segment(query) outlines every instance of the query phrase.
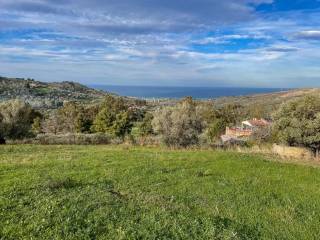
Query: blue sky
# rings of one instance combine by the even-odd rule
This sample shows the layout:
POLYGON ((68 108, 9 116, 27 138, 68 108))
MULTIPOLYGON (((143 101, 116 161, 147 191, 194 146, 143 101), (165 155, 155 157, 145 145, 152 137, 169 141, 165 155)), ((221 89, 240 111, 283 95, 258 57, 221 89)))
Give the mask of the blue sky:
POLYGON ((320 87, 320 0, 157 0, 0 0, 0 75, 14 77, 29 77, 44 81, 60 81, 69 80, 89 84, 176 86, 217 86, 250 87, 320 87))

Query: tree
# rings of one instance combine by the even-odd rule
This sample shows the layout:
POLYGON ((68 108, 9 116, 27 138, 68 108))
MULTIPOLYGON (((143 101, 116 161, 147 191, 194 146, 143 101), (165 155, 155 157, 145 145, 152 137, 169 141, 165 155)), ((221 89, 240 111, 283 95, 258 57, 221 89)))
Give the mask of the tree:
POLYGON ((164 143, 169 146, 186 147, 192 145, 198 144, 199 140, 199 135, 201 134, 203 127, 203 122, 197 109, 196 104, 191 98, 186 98, 181 102, 177 105, 173 107, 166 107, 162 109, 157 110, 154 114, 154 118, 152 122, 153 127, 156 133, 160 134, 162 138, 164 143))
POLYGON ((130 119, 128 112, 124 111, 122 111, 116 115, 116 118, 111 128, 112 135, 123 138, 125 135, 130 133, 133 125, 130 119))
POLYGON ((92 124, 92 120, 84 113, 84 109, 83 109, 79 110, 79 111, 75 121, 75 131, 78 133, 90 133, 92 124))
POLYGON ((94 121, 99 112, 99 107, 98 105, 94 105, 84 106, 86 107, 79 105, 77 111, 78 113, 75 122, 75 131, 78 133, 90 133, 94 131, 93 126, 94 121))
POLYGON ((41 132, 42 134, 42 121, 41 117, 36 117, 33 121, 32 126, 31 128, 33 133, 36 135, 40 134, 41 132))
POLYGON ((211 142, 215 140, 223 134, 226 128, 227 124, 227 122, 226 122, 222 119, 216 118, 212 123, 211 122, 207 128, 207 136, 211 142))
POLYGON ((95 118, 93 122, 92 129, 95 132, 107 133, 111 135, 119 137, 123 137, 127 134, 130 133, 133 125, 132 123, 136 118, 136 113, 134 110, 130 109, 126 102, 123 98, 117 97, 111 96, 113 95, 108 95, 102 104, 99 112, 95 118))
POLYGON ((92 129, 94 132, 98 132, 103 133, 112 132, 112 126, 116 116, 114 112, 110 111, 110 109, 105 107, 98 113, 93 123, 92 129))
POLYGON ((241 120, 242 120, 244 114, 243 110, 244 112, 243 106, 236 104, 229 104, 225 106, 217 111, 217 118, 218 118, 225 122, 227 126, 230 126, 235 124, 241 120))
POLYGON ((63 107, 58 110, 59 132, 68 133, 75 133, 76 131, 76 123, 79 112, 78 110, 78 106, 73 102, 65 102, 63 106, 63 107))
POLYGON ((59 133, 59 125, 60 123, 57 111, 52 111, 47 118, 46 117, 43 123, 43 129, 45 133, 48 133, 55 134, 55 135, 59 133))
POLYGON ((320 97, 312 96, 308 96, 303 99, 295 100, 285 104, 274 115, 274 119, 273 132, 279 142, 285 143, 291 146, 303 146, 311 149, 318 155, 320 148, 320 97))
POLYGON ((38 112, 34 111, 30 105, 26 103, 19 100, 13 100, 5 102, 0 104, 1 126, 1 132, 2 138, 19 139, 32 136, 31 126, 35 118, 41 116, 38 112))
POLYGON ((232 104, 228 104, 220 108, 216 108, 212 103, 208 103, 208 104, 201 106, 201 116, 205 124, 206 129, 205 134, 208 140, 212 142, 218 139, 225 131, 226 127, 235 125, 241 120, 244 113, 242 105, 232 104))
POLYGON ((110 112, 112 112, 116 114, 122 111, 127 111, 128 109, 128 107, 125 101, 122 97, 116 97, 109 94, 105 97, 105 98, 101 106, 102 110, 103 108, 107 108, 110 112))
POLYGON ((112 112, 108 109, 107 108, 103 108, 98 114, 95 120, 94 119, 93 127, 95 132, 106 133, 110 134, 111 135, 119 137, 123 137, 131 131, 133 125, 131 120, 130 115, 127 111, 122 111, 116 114, 112 112))
POLYGON ((139 135, 143 137, 145 137, 149 135, 153 134, 153 129, 152 125, 153 115, 151 113, 147 112, 144 117, 142 121, 143 122, 140 122, 138 126, 139 130, 139 135))

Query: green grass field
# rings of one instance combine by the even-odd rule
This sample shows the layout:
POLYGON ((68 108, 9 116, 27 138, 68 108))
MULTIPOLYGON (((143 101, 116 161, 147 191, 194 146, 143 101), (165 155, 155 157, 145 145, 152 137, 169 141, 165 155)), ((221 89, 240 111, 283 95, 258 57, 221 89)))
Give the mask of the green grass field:
POLYGON ((0 239, 320 239, 320 169, 314 167, 294 165, 268 161, 262 156, 245 154, 207 151, 176 151, 152 148, 132 148, 105 146, 0 146, 0 239))

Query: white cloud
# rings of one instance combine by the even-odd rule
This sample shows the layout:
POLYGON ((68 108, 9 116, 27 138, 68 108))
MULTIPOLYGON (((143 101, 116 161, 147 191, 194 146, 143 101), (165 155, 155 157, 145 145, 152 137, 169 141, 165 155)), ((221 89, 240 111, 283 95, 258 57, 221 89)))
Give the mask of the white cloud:
MULTIPOLYGON (((161 0, 107 0, 0 0, 0 69, 1 75, 34 77, 43 80, 62 80, 93 81, 97 83, 122 84, 187 85, 227 85, 286 86, 285 79, 294 79, 295 75, 314 80, 318 73, 317 66, 320 55, 320 48, 315 41, 304 40, 319 40, 320 31, 314 30, 320 23, 319 13, 307 14, 308 18, 302 13, 282 13, 278 16, 273 14, 262 14, 254 12, 254 6, 261 3, 271 3, 271 0, 161 0), (206 51, 204 46, 196 48, 195 44, 210 45, 225 45, 221 48, 206 51), (248 45, 236 44, 248 39, 248 45)), ((292 86, 304 84, 292 80, 292 86)))
POLYGON ((307 31, 302 31, 296 34, 296 37, 299 38, 303 39, 316 40, 320 40, 320 30, 309 30, 307 31))

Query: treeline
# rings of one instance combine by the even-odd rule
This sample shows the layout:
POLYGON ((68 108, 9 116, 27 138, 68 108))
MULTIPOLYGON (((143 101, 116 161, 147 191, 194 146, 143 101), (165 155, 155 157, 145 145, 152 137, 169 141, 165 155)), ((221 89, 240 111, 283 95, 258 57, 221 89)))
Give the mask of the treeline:
POLYGON ((143 108, 141 108, 141 102, 132 103, 124 100, 123 98, 108 95, 100 105, 88 105, 77 104, 73 102, 66 102, 61 108, 56 111, 52 111, 48 115, 43 117, 38 129, 37 134, 44 133, 55 134, 78 133, 90 134, 91 133, 105 133, 111 136, 122 138, 131 132, 134 123, 140 121, 144 115, 143 108))
POLYGON ((187 98, 182 100, 174 106, 157 107, 155 110, 151 107, 147 105, 145 101, 134 101, 119 97, 108 95, 101 104, 91 105, 86 105, 73 102, 65 102, 62 107, 54 111, 41 113, 34 110, 27 104, 17 100, 5 102, 0 105, 0 122, 1 126, 0 135, 2 138, 11 140, 29 138, 35 137, 41 135, 89 134, 104 134, 123 142, 126 138, 144 143, 151 139, 156 141, 159 140, 168 146, 185 147, 198 144, 202 141, 215 141, 224 131, 226 126, 235 124, 242 119, 243 109, 241 106, 233 105, 228 105, 222 108, 217 108, 211 103, 207 103, 199 101, 195 101, 191 98, 187 98), (12 126, 10 131, 8 126, 12 126))
POLYGON ((2 140, 6 139, 15 140, 35 137, 41 134, 48 134, 58 135, 76 133, 82 134, 103 133, 115 137, 123 138, 130 133, 134 123, 141 121, 144 115, 143 106, 144 102, 139 100, 132 102, 126 101, 122 98, 108 95, 101 105, 88 105, 78 104, 74 102, 65 102, 61 108, 48 112, 41 113, 32 109, 30 105, 24 102, 17 100, 8 101, 0 104, 0 137, 2 140))
MULTIPOLYGON (((256 117, 272 118, 274 125, 256 131, 247 143, 263 144, 267 142, 274 143, 281 143, 293 146, 305 146, 317 153, 320 148, 320 98, 316 96, 309 96, 283 104, 280 108, 273 112, 267 111, 261 106, 254 105, 246 106, 234 104, 228 104, 218 107, 211 102, 196 101, 191 98, 185 98, 173 106, 167 106, 152 108, 146 102, 138 100, 134 101, 119 97, 108 95, 101 104, 87 105, 71 102, 67 102, 60 108, 54 111, 40 113, 31 108, 28 104, 17 100, 0 103, 0 139, 4 140, 27 139, 38 137, 44 138, 51 136, 59 136, 69 134, 89 136, 94 135, 104 136, 110 139, 115 139, 119 142, 128 141, 143 144, 160 142, 168 146, 179 147, 186 147, 198 145, 214 144, 218 142, 226 127, 238 124, 245 119, 256 117)), ((83 137, 81 143, 99 143, 83 137)))

